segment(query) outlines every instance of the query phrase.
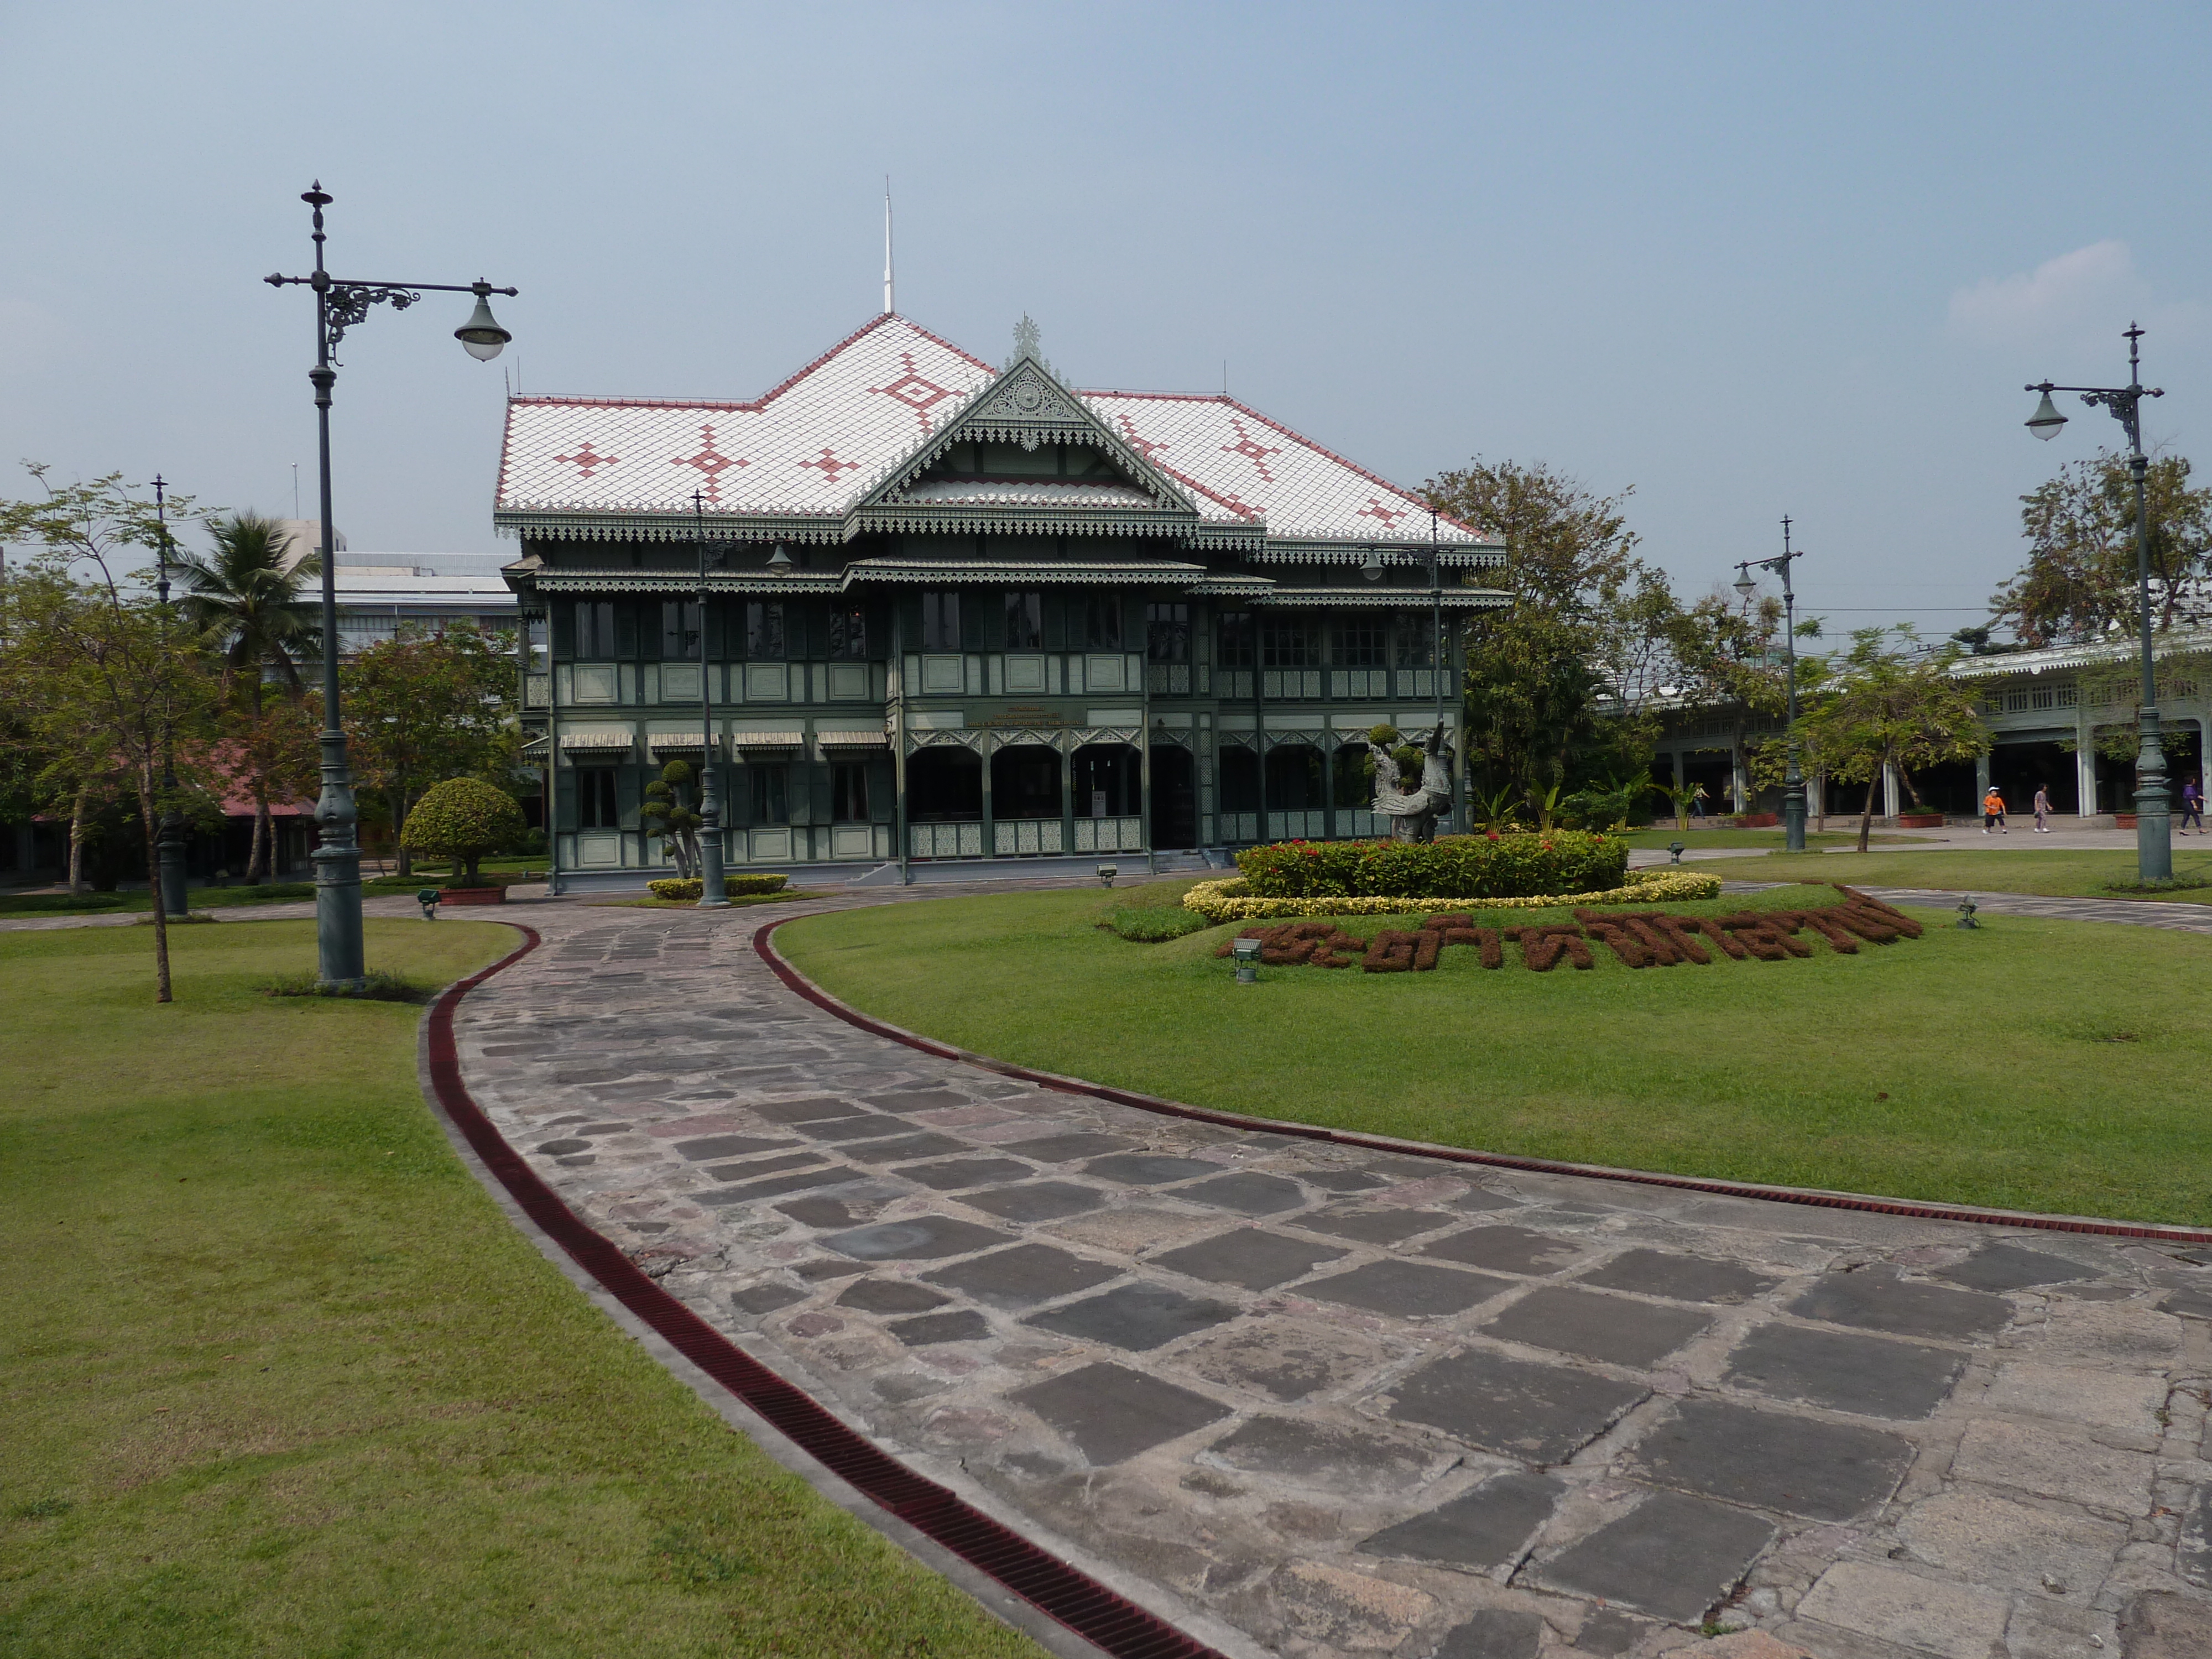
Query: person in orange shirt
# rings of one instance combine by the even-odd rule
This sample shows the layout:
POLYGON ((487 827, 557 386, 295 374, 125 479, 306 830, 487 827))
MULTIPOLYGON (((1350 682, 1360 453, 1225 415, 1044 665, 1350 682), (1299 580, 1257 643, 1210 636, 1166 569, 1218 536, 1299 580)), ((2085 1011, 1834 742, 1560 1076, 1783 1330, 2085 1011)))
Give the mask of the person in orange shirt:
POLYGON ((1984 815, 1984 834, 1996 833, 2008 834, 2008 830, 2004 823, 2006 807, 2001 793, 1993 783, 1984 798, 1983 805, 1984 815))

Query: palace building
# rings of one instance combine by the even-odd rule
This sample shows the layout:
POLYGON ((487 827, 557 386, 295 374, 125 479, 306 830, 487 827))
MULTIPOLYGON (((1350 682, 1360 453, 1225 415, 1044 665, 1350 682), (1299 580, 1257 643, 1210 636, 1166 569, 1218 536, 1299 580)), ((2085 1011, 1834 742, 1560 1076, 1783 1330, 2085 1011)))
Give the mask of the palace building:
POLYGON ((1414 736, 1459 719, 1452 662, 1465 613, 1508 603, 1481 580, 1504 556, 1494 539, 1225 396, 1075 390, 1051 370, 1026 319, 998 368, 889 311, 752 402, 529 396, 510 401, 495 517, 523 551, 504 571, 526 620, 525 751, 545 778, 556 882, 633 882, 669 861, 639 815, 644 787, 672 757, 715 765, 728 866, 896 868, 1020 860, 1146 859, 1276 839, 1376 836, 1364 735, 1385 721, 1414 736))

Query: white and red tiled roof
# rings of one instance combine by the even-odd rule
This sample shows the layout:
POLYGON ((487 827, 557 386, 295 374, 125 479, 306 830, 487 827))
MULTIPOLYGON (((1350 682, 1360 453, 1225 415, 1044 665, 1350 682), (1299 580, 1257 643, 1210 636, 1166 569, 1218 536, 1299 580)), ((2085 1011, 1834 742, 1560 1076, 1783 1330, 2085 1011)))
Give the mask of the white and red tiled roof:
MULTIPOLYGON (((709 516, 816 521, 832 539, 855 507, 961 412, 998 373, 990 365, 894 313, 884 313, 758 399, 749 402, 526 396, 511 399, 495 510, 501 523, 522 527, 551 515, 663 518, 691 513, 696 490, 709 516)), ((1181 488, 1205 525, 1261 529, 1271 542, 1426 542, 1431 525, 1425 502, 1224 396, 1091 392, 1077 394, 1114 434, 1181 488)), ((1438 521, 1439 540, 1463 545, 1486 539, 1449 519, 1438 521)), ((927 487, 915 500, 946 493, 927 487)))

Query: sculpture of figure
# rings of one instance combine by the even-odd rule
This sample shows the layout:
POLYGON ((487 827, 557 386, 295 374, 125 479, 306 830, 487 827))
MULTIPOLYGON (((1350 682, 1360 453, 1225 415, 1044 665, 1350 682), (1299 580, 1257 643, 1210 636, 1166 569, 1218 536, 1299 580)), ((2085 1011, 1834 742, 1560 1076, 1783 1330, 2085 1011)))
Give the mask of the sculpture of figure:
POLYGON ((1370 735, 1368 746, 1375 765, 1373 811, 1389 818, 1391 840, 1423 843, 1434 841, 1438 816, 1449 810, 1453 800, 1449 750, 1444 740, 1444 726, 1435 726, 1422 749, 1420 784, 1409 791, 1401 786, 1398 756, 1370 735))

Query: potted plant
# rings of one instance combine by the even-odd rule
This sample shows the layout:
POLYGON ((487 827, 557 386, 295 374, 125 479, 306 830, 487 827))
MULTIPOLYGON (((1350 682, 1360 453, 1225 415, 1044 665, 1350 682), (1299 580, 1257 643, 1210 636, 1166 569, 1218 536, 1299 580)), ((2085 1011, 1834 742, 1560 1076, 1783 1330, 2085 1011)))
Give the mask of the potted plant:
POLYGON ((526 828, 520 805, 510 794, 480 779, 454 778, 435 786, 423 796, 406 819, 399 843, 410 852, 453 860, 461 878, 457 884, 440 890, 440 901, 446 904, 503 903, 505 886, 482 881, 477 867, 482 858, 520 840, 526 828))

